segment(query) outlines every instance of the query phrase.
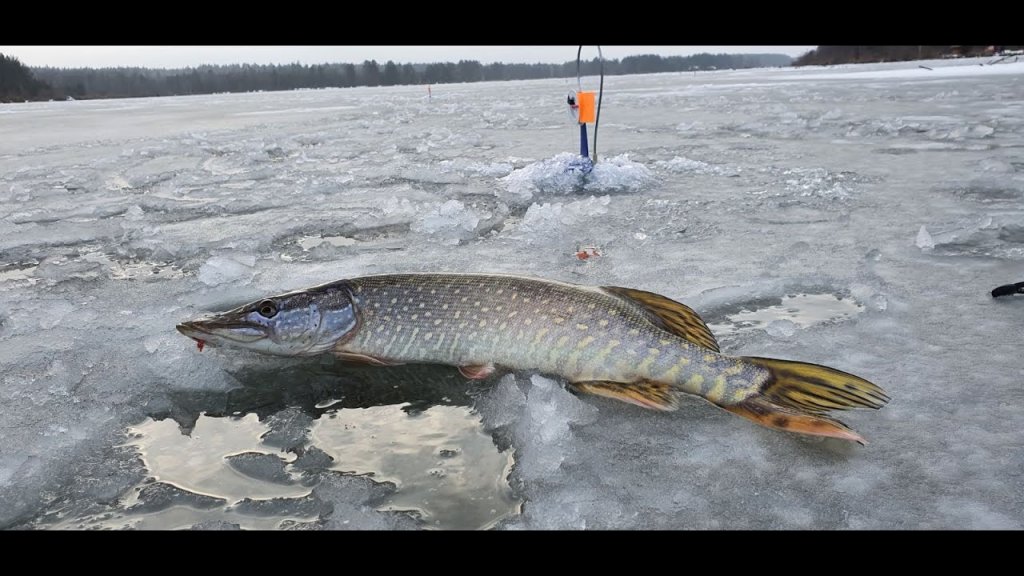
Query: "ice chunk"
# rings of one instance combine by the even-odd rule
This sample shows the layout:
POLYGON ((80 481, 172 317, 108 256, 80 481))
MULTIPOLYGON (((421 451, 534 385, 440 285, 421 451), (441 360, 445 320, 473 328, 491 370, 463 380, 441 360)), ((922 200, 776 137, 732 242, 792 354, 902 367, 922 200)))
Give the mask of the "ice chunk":
POLYGON ((326 453, 314 446, 311 446, 303 450, 302 454, 293 462, 292 466, 296 471, 319 472, 329 470, 334 460, 326 453))
POLYGON ((321 513, 330 509, 315 497, 307 496, 300 498, 264 498, 258 499, 246 498, 232 506, 232 511, 247 516, 268 517, 315 518, 321 513))
POLYGON ((200 267, 198 277, 201 282, 209 286, 215 286, 227 283, 244 284, 251 282, 256 273, 254 268, 256 259, 254 255, 243 253, 231 253, 215 256, 209 259, 200 267))
POLYGON ((516 427, 516 437, 528 447, 520 458, 519 465, 528 476, 543 477, 557 473, 562 464, 573 452, 572 425, 585 425, 593 422, 597 415, 597 408, 585 403, 569 392, 558 382, 546 377, 535 375, 531 377, 531 384, 523 414, 516 427))
POLYGON ((877 311, 885 311, 888 306, 888 301, 885 295, 879 292, 874 288, 864 284, 856 283, 850 286, 850 293, 855 300, 863 303, 870 309, 877 311))
POLYGON ((888 307, 888 300, 885 295, 881 294, 873 294, 868 300, 868 305, 875 310, 880 311, 885 311, 888 307))
POLYGON ((922 248, 932 250, 939 254, 953 256, 966 255, 1018 259, 1024 257, 1024 227, 1019 224, 1019 217, 1007 218, 1001 215, 994 217, 989 215, 958 219, 953 221, 935 223, 933 230, 929 232, 930 248, 922 248))
POLYGON ((568 153, 562 153, 553 158, 535 163, 514 171, 502 179, 504 187, 496 190, 496 194, 505 201, 516 203, 526 203, 536 194, 552 193, 557 194, 566 194, 582 191, 586 175, 577 165, 579 157, 568 153))
POLYGON ((641 163, 631 161, 628 154, 622 154, 614 157, 602 159, 595 164, 586 185, 586 191, 599 192, 622 192, 631 193, 640 191, 653 183, 654 177, 650 170, 641 163))
POLYGON ((765 330, 771 337, 785 339, 793 336, 796 332, 797 326, 794 322, 784 319, 770 321, 765 330))
POLYGON ((308 437, 309 427, 312 422, 312 417, 298 408, 291 406, 272 415, 265 420, 270 429, 261 438, 264 444, 280 448, 285 451, 295 451, 304 445, 308 437))
POLYGON ((244 475, 264 482, 288 485, 294 484, 294 480, 285 469, 286 463, 276 456, 270 454, 254 452, 243 452, 225 456, 228 465, 236 471, 244 475))
POLYGON ((1008 174, 1014 172, 1014 167, 1010 162, 1003 159, 993 158, 983 158, 978 164, 980 169, 987 172, 994 172, 1008 174))
POLYGON ((585 200, 580 200, 567 203, 557 203, 531 204, 518 227, 521 231, 533 233, 542 233, 549 232, 573 225, 582 220, 606 214, 611 200, 609 195, 599 197, 592 196, 585 200))
POLYGON ((380 219, 392 219, 397 218, 402 219, 414 216, 421 211, 420 206, 406 198, 400 198, 393 196, 374 206, 373 210, 374 216, 380 219))
POLYGON ((492 391, 483 397, 477 407, 486 415, 485 424, 492 428, 499 428, 511 424, 517 420, 526 403, 526 396, 520 389, 513 374, 506 374, 499 382, 492 391))
POLYGON ((426 212, 411 224, 411 230, 428 235, 433 239, 447 245, 456 245, 463 241, 475 238, 477 234, 477 227, 483 219, 491 218, 491 213, 481 214, 466 206, 463 202, 456 200, 449 200, 439 206, 426 212))
POLYGON ((157 511, 180 505, 186 505, 193 508, 202 509, 216 508, 222 506, 226 503, 225 499, 200 493, 190 492, 170 483, 162 482, 156 482, 140 488, 137 502, 127 509, 131 512, 138 513, 157 511))
POLYGON ((465 176, 480 176, 492 178, 498 178, 506 176, 512 172, 515 166, 510 162, 505 162, 483 163, 460 160, 445 160, 440 162, 438 166, 442 173, 451 172, 455 172, 465 176))
POLYGON ((654 164, 659 168, 674 173, 687 173, 704 174, 715 173, 715 169, 708 163, 679 156, 675 156, 670 161, 659 161, 654 164))
POLYGON ((80 280, 97 280, 103 273, 103 266, 98 262, 84 260, 80 258, 69 258, 61 256, 47 257, 40 263, 35 272, 35 276, 55 282, 62 282, 75 279, 80 280))
POLYGON ((982 124, 972 126, 964 125, 949 127, 937 127, 927 131, 927 134, 931 139, 943 141, 941 140, 961 141, 967 139, 982 139, 991 137, 995 132, 995 128, 982 124))
POLYGON ((970 131, 968 133, 968 137, 977 138, 987 138, 991 136, 995 133, 995 128, 985 125, 980 125, 980 124, 971 127, 970 131))
POLYGON ((322 480, 313 490, 313 496, 330 505, 332 509, 325 517, 323 528, 330 530, 356 530, 413 529, 418 527, 416 520, 409 513, 395 512, 380 512, 376 508, 395 492, 394 484, 378 483, 366 477, 351 476, 334 473, 325 473, 322 480))
POLYGON ((143 208, 138 205, 133 205, 127 209, 127 210, 124 214, 124 219, 131 221, 139 221, 144 219, 145 215, 143 208))
POLYGON ((696 121, 691 122, 683 122, 676 125, 675 129, 682 132, 701 132, 706 130, 706 126, 702 122, 696 121))
POLYGON ((916 237, 915 243, 917 247, 923 250, 930 250, 934 248, 935 244, 925 225, 922 225, 920 228, 916 237))
POLYGON ((540 161, 516 170, 501 180, 504 186, 495 192, 501 199, 514 204, 524 204, 537 195, 563 195, 583 193, 636 192, 653 182, 653 175, 646 166, 629 160, 625 154, 602 160, 592 166, 587 162, 583 162, 579 156, 569 153, 562 153, 549 159, 540 161))
POLYGON ((667 161, 659 161, 654 164, 658 168, 676 174, 712 175, 733 177, 741 175, 742 169, 734 165, 712 164, 703 161, 677 156, 667 161))

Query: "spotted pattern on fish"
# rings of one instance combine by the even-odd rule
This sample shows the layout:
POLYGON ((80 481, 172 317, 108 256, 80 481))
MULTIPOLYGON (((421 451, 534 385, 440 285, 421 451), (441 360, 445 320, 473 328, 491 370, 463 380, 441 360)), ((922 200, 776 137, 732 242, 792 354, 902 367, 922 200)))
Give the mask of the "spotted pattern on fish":
POLYGON ((576 389, 660 410, 674 410, 678 393, 698 395, 730 411, 767 427, 863 442, 861 437, 841 423, 823 415, 826 411, 854 408, 879 408, 889 400, 880 387, 851 374, 816 364, 751 357, 732 357, 721 354, 714 336, 695 310, 656 293, 620 287, 595 287, 517 276, 474 274, 395 274, 352 278, 271 297, 209 318, 178 324, 179 332, 210 345, 229 345, 277 355, 309 355, 331 351, 345 359, 374 364, 439 363, 460 367, 468 378, 486 378, 495 366, 509 370, 528 370, 561 377, 576 389))
POLYGON ((348 282, 366 334, 397 334, 381 347, 376 338, 356 335, 344 345, 344 350, 383 358, 393 362, 437 362, 460 366, 492 363, 509 368, 527 367, 576 381, 584 379, 630 382, 652 379, 668 374, 686 380, 696 373, 709 377, 737 364, 716 354, 714 363, 692 363, 711 351, 690 343, 653 322, 651 313, 633 301, 603 289, 513 276, 483 275, 385 275, 353 279, 348 282), (429 313, 432 338, 424 338, 425 314, 429 313), (443 339, 451 342, 459 337, 458 346, 441 347, 436 344, 443 339), (421 310, 420 318, 407 311, 421 310), (622 358, 634 358, 623 366, 622 358))

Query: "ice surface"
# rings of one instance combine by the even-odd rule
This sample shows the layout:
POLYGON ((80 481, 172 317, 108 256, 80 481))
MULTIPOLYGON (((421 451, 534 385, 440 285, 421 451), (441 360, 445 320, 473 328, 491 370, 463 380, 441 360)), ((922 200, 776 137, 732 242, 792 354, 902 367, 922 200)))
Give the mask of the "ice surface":
MULTIPOLYGON (((579 132, 564 116, 565 79, 437 86, 429 101, 420 86, 0 105, 0 527, 385 528, 447 527, 387 507, 457 478, 489 478, 490 496, 507 495, 510 514, 480 504, 484 526, 496 517, 500 528, 784 528, 789 529, 1024 528, 1019 478, 1024 473, 1019 348, 1024 298, 990 298, 992 287, 1024 280, 1024 63, 988 64, 985 59, 606 77, 598 163, 589 174, 573 173, 579 132), (667 415, 600 398, 574 395, 558 380, 524 373, 468 384, 453 368, 339 368, 325 358, 296 361, 197 348, 173 330, 177 322, 270 294, 360 274, 440 271, 528 274, 584 284, 628 286, 665 294, 695 308, 715 330, 726 354, 788 358, 825 364, 872 379, 893 397, 884 410, 841 415, 871 443, 865 447, 768 431, 695 399, 667 415), (375 407, 388 413, 374 442, 429 420, 439 431, 431 451, 404 461, 408 480, 344 475, 345 445, 323 439, 322 427, 375 407), (495 461, 476 468, 470 444, 495 461), (579 259, 581 247, 596 247, 601 256, 579 259), (506 482, 496 463, 514 462, 506 482)), ((458 509, 457 489, 424 510, 458 509)))
POLYGON ((256 260, 254 256, 249 254, 230 254, 232 255, 216 256, 211 258, 199 268, 198 278, 201 282, 209 286, 215 286, 226 283, 238 283, 245 284, 249 282, 255 274, 254 266, 256 260))

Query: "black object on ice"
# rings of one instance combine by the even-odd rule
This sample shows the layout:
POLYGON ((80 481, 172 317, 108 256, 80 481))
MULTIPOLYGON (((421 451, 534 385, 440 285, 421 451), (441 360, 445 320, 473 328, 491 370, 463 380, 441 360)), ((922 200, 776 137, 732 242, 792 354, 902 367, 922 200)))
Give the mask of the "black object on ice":
POLYGON ((1024 282, 1019 282, 1017 283, 1000 286, 992 290, 992 297, 997 297, 1018 294, 1024 294, 1024 282))

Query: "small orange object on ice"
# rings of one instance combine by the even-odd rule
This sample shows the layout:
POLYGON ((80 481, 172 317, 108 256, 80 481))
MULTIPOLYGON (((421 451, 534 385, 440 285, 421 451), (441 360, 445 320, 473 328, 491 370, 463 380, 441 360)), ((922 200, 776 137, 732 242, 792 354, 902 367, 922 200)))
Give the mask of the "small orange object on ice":
POLYGON ((575 254, 576 257, 580 260, 586 260, 592 257, 597 257, 601 255, 596 247, 590 246, 584 246, 586 247, 579 248, 575 254))

